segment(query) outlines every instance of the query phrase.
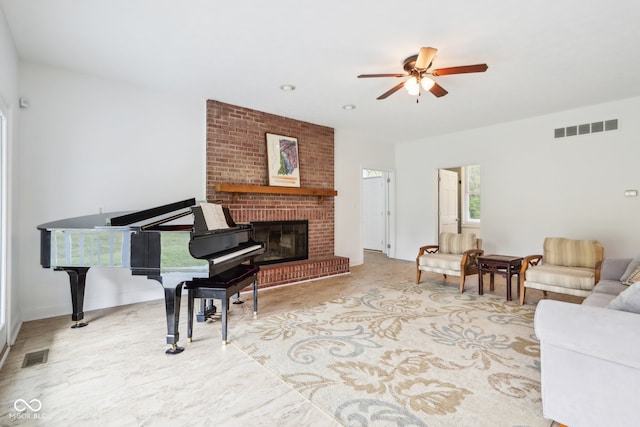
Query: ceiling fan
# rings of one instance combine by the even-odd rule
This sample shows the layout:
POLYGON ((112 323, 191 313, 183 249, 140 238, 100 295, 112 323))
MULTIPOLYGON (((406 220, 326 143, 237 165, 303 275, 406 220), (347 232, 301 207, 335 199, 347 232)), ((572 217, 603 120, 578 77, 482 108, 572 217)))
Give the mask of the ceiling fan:
POLYGON ((412 95, 420 95, 420 87, 431 92, 435 97, 442 97, 448 93, 444 88, 427 76, 440 76, 456 74, 483 72, 488 68, 487 64, 480 64, 432 69, 432 62, 438 50, 431 47, 424 47, 420 49, 419 54, 410 56, 403 61, 403 68, 406 73, 390 74, 362 74, 356 77, 361 78, 394 77, 409 77, 409 79, 398 84, 377 98, 379 100, 385 99, 403 87, 412 95))

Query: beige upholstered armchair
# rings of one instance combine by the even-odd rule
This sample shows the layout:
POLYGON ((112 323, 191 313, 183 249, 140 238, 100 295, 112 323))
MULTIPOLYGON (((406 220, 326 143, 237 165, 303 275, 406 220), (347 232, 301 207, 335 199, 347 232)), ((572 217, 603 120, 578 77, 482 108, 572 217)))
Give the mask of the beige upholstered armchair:
POLYGON ((546 296, 546 291, 584 297, 590 295, 596 283, 600 280, 601 267, 604 257, 604 250, 601 244, 595 240, 575 240, 563 238, 545 238, 543 248, 543 255, 530 255, 523 259, 520 277, 520 304, 524 304, 525 292, 527 288, 542 290, 546 296))
POLYGON ((447 275, 460 276, 459 285, 460 294, 464 291, 464 285, 466 276, 478 273, 478 266, 477 257, 483 255, 484 251, 481 248, 482 240, 476 238, 475 234, 471 233, 467 233, 459 234, 447 232, 441 232, 439 238, 439 245, 431 245, 420 247, 416 262, 417 271, 416 280, 416 284, 420 282, 421 272, 425 271, 443 274, 446 280, 447 275))

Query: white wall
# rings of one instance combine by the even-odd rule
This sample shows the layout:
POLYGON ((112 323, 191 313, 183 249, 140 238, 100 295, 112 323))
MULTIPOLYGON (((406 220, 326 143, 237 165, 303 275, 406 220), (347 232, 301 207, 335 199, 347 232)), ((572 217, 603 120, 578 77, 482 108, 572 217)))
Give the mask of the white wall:
MULTIPOLYGON (((186 98, 88 76, 56 68, 29 63, 20 63, 20 96, 29 98, 30 108, 20 110, 20 142, 15 170, 18 184, 16 210, 19 214, 18 250, 21 311, 23 321, 71 313, 71 306, 68 279, 65 273, 42 268, 39 263, 39 233, 35 228, 40 224, 59 219, 111 211, 144 209, 192 197, 203 201, 205 197, 205 156, 206 108, 205 99, 186 98)), ((89 271, 85 302, 86 310, 163 297, 162 287, 154 281, 132 276, 127 269, 93 269, 89 271)))
POLYGON ((396 145, 398 258, 410 260, 415 258, 418 246, 437 242, 436 191, 435 173, 438 168, 480 163, 482 184, 481 201, 483 246, 486 252, 523 256, 541 252, 544 237, 554 236, 581 239, 596 239, 602 242, 607 257, 634 257, 640 255, 640 229, 638 222, 640 211, 640 197, 623 197, 624 189, 640 189, 640 176, 638 170, 640 123, 636 118, 640 108, 640 97, 452 134, 396 145), (619 118, 619 130, 554 139, 554 128, 619 118))
POLYGON ((335 134, 335 186, 338 191, 338 196, 335 200, 335 255, 349 257, 351 266, 363 264, 362 229, 362 169, 367 168, 394 172, 394 149, 392 144, 373 144, 336 129, 335 134))

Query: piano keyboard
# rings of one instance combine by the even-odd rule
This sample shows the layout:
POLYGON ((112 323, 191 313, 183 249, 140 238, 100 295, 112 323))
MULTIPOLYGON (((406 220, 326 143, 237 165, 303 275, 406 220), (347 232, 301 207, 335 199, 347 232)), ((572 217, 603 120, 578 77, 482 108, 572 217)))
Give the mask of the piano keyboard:
POLYGON ((249 246, 240 250, 231 252, 216 258, 212 258, 211 261, 214 264, 218 264, 231 259, 248 253, 262 248, 263 245, 257 244, 255 245, 249 246))

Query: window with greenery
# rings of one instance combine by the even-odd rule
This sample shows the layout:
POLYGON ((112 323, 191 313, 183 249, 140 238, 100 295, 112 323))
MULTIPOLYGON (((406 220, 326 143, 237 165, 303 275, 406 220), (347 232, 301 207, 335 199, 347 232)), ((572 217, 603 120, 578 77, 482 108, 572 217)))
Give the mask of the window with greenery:
POLYGON ((480 211, 480 191, 481 187, 480 182, 480 165, 471 165, 463 168, 465 178, 463 182, 464 188, 464 219, 465 223, 479 223, 481 218, 480 211))

